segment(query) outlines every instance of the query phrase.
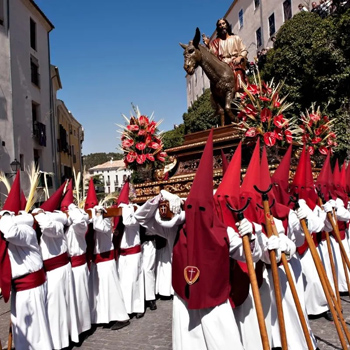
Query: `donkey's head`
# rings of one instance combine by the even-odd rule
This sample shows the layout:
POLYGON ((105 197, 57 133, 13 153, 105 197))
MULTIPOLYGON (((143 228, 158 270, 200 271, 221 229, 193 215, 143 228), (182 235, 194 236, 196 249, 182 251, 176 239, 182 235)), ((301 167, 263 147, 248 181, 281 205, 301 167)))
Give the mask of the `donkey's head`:
POLYGON ((194 37, 192 41, 190 41, 188 45, 187 45, 180 43, 180 45, 184 50, 184 68, 186 72, 190 75, 194 74, 195 69, 197 68, 200 63, 202 59, 202 57, 201 53, 199 49, 200 36, 200 32, 198 28, 196 28, 196 32, 194 37))

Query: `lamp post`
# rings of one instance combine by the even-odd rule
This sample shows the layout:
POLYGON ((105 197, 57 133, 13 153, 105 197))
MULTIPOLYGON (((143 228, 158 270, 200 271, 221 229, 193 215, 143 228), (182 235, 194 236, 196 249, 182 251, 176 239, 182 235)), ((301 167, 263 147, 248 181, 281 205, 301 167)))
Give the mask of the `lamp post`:
POLYGON ((19 161, 15 158, 14 161, 11 162, 10 165, 12 172, 10 173, 6 173, 4 174, 10 178, 14 176, 20 168, 21 165, 19 161))

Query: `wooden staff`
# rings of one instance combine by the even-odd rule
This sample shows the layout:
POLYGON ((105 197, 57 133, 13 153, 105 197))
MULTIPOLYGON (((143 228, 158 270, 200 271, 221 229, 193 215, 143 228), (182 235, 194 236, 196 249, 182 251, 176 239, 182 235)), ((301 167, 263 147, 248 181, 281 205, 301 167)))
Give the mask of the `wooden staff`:
MULTIPOLYGON (((343 334, 341 328, 337 315, 337 312, 341 320, 342 316, 338 303, 335 298, 333 292, 318 254, 313 240, 309 232, 306 224, 305 219, 301 219, 300 223, 305 235, 305 238, 307 242, 319 276, 329 307, 333 317, 335 326, 342 346, 343 350, 347 350, 347 345, 343 334)), ((347 329, 345 323, 342 322, 345 334, 348 334, 347 329)), ((295 201, 295 209, 299 209, 299 205, 297 201, 295 201)), ((348 335, 347 337, 349 342, 348 335)))
MULTIPOLYGON (((288 350, 286 331, 282 305, 282 298, 280 285, 279 281, 278 268, 276 260, 276 250, 270 250, 269 254, 273 279, 274 288, 277 312, 279 324, 281 341, 282 350, 288 350)), ((272 230, 270 216, 270 210, 267 193, 271 190, 272 186, 271 184, 267 190, 268 191, 262 191, 254 185, 255 190, 262 194, 263 205, 265 217, 267 234, 269 239, 272 235, 272 230)))
MULTIPOLYGON (((242 237, 243 245, 248 271, 249 278, 251 283, 253 296, 259 327, 263 349, 268 350, 270 349, 269 341, 266 327, 264 314, 260 295, 254 264, 252 257, 249 239, 247 235, 242 237)), ((237 210, 233 209, 227 201, 226 205, 232 212, 237 213, 237 218, 240 223, 244 218, 243 212, 248 206, 250 202, 251 198, 248 198, 246 205, 241 209, 237 210)))
POLYGON ((12 337, 13 339, 12 330, 12 324, 10 320, 9 330, 8 341, 8 345, 7 349, 10 350, 12 349, 12 337))
MULTIPOLYGON (((314 348, 311 339, 309 331, 301 305, 292 275, 289 266, 286 256, 284 252, 281 252, 281 259, 291 291, 298 315, 302 328, 307 345, 307 346, 309 350, 313 350, 314 348)), ((275 225, 273 217, 271 213, 271 225, 273 232, 274 235, 279 236, 277 229, 275 225)))

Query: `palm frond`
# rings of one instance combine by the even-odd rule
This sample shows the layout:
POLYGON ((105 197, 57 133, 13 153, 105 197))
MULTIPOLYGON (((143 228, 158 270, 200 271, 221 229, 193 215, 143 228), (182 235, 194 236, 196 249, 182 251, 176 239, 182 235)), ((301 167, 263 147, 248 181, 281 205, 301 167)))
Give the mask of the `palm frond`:
POLYGON ((28 167, 26 171, 29 177, 30 183, 30 189, 26 204, 25 211, 28 212, 34 206, 36 199, 36 191, 38 186, 40 175, 39 169, 36 166, 34 162, 33 161, 29 167, 28 167))
POLYGON ((7 193, 9 193, 11 189, 11 186, 4 172, 0 171, 0 183, 2 182, 5 186, 7 190, 7 193))

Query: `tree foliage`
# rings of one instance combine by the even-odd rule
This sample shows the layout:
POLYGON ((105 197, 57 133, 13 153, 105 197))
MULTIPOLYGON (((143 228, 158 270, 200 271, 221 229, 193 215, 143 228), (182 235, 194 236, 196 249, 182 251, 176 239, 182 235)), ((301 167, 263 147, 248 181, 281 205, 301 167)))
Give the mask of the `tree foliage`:
POLYGON ((162 138, 165 150, 182 145, 184 138, 185 129, 185 125, 184 124, 180 124, 179 126, 172 130, 168 131, 164 133, 163 134, 162 138))
POLYGON ((214 117, 214 110, 211 105, 210 94, 211 94, 209 89, 207 89, 202 96, 199 97, 197 101, 194 102, 192 106, 188 108, 188 112, 183 114, 183 117, 185 129, 185 134, 187 134, 212 128, 212 127, 216 127, 219 123, 218 117, 214 117))
POLYGON ((277 81, 284 81, 284 93, 288 93, 288 101, 293 102, 291 112, 297 116, 311 106, 313 102, 332 118, 336 118, 336 132, 339 138, 338 152, 344 151, 349 147, 350 135, 344 132, 348 128, 349 118, 350 76, 350 10, 341 15, 332 16, 322 19, 316 14, 308 12, 301 12, 285 23, 278 32, 274 48, 269 51, 262 75, 265 80, 273 78, 277 81))
POLYGON ((108 153, 93 153, 83 156, 83 163, 87 170, 97 165, 102 164, 106 162, 111 160, 113 157, 113 160, 119 160, 123 159, 123 154, 119 153, 110 152, 108 153))

